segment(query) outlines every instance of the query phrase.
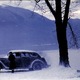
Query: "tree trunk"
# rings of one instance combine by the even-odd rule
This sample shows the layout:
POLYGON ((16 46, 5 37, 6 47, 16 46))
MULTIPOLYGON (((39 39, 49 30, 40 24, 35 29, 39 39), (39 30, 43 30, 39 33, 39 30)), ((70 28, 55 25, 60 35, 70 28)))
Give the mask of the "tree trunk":
POLYGON ((50 0, 45 0, 45 1, 51 12, 55 18, 56 26, 57 38, 59 46, 59 51, 60 59, 60 63, 59 64, 63 66, 67 67, 71 66, 69 65, 68 54, 68 47, 67 43, 66 30, 68 20, 69 8, 70 4, 70 0, 66 0, 66 4, 64 17, 63 21, 62 19, 62 13, 61 9, 62 11, 61 4, 61 0, 55 0, 56 10, 54 10, 49 1, 50 0))
POLYGON ((60 60, 59 64, 63 66, 67 67, 71 66, 69 65, 68 54, 68 47, 67 42, 66 31, 66 27, 62 25, 62 24, 58 19, 56 22, 56 26, 57 38, 59 46, 59 48, 60 60))
POLYGON ((55 17, 56 22, 56 26, 57 38, 59 46, 59 50, 60 60, 59 64, 66 67, 69 67, 68 52, 68 48, 67 41, 66 30, 68 19, 69 8, 69 4, 70 0, 68 0, 66 1, 66 5, 65 10, 64 18, 62 21, 62 13, 61 9, 62 11, 61 4, 61 0, 55 0, 56 2, 56 19, 55 17))

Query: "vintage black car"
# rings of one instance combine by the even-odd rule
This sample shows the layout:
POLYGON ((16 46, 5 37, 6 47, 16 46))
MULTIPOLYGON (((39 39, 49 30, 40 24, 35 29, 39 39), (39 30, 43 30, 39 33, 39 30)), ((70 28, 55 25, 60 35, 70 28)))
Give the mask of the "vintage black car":
MULTIPOLYGON (((46 60, 37 53, 33 51, 21 50, 13 50, 9 52, 8 56, 9 56, 11 52, 13 52, 11 53, 15 56, 16 68, 17 69, 23 69, 36 70, 40 70, 44 68, 48 67, 46 60)), ((0 58, 0 69, 9 69, 10 62, 8 58, 0 58)))

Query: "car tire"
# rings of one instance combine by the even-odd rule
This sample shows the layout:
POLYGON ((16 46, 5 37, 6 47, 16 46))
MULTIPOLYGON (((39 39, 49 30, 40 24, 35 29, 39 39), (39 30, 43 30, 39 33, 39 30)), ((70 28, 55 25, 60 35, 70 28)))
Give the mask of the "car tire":
POLYGON ((0 67, 0 71, 2 69, 1 65, 0 67))
POLYGON ((32 70, 42 70, 40 69, 44 68, 44 63, 40 61, 35 61, 37 62, 34 62, 32 66, 32 70))
POLYGON ((1 71, 1 66, 0 69, 1 71))
POLYGON ((0 63, 0 71, 2 69, 2 65, 0 63))

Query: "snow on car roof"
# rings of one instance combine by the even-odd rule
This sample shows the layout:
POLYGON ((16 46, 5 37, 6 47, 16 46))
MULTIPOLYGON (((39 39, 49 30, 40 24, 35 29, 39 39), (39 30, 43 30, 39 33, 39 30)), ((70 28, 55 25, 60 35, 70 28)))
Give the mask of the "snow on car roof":
POLYGON ((11 50, 8 52, 34 52, 36 51, 30 50, 11 50))

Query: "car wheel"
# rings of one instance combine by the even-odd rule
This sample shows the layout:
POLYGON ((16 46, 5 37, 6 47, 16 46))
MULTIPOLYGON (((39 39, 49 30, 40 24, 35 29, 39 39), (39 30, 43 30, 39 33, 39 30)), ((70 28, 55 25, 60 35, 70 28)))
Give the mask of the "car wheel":
POLYGON ((0 63, 0 71, 2 69, 2 65, 0 63))
POLYGON ((40 69, 44 68, 44 63, 40 62, 41 61, 38 61, 34 62, 32 66, 32 70, 42 70, 40 69))
POLYGON ((1 65, 0 67, 0 71, 2 69, 1 65))

